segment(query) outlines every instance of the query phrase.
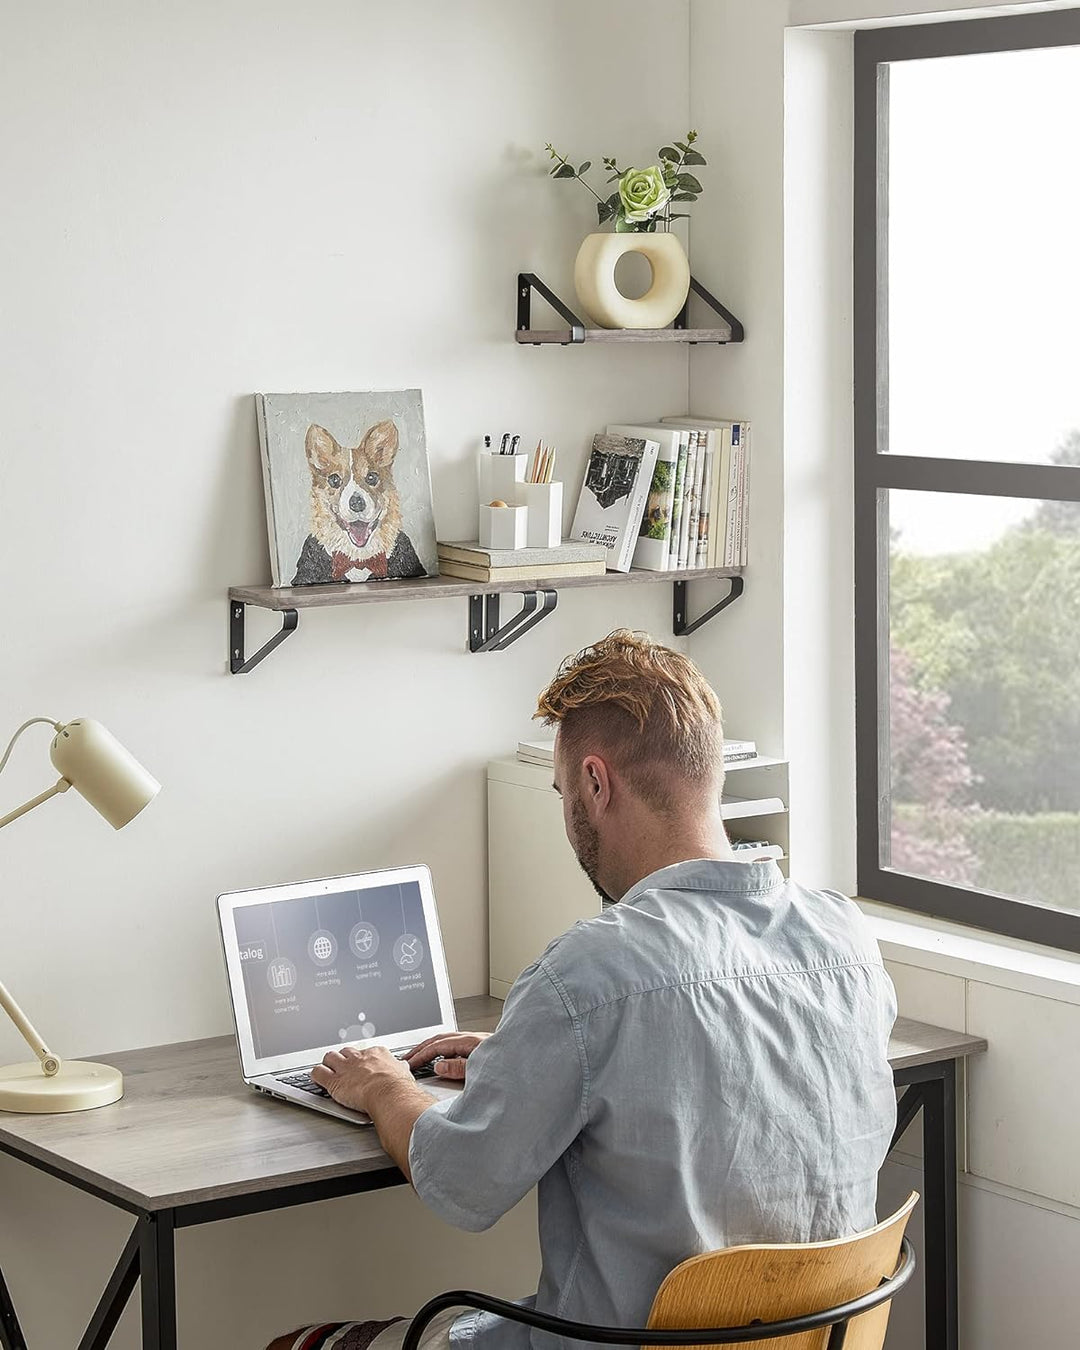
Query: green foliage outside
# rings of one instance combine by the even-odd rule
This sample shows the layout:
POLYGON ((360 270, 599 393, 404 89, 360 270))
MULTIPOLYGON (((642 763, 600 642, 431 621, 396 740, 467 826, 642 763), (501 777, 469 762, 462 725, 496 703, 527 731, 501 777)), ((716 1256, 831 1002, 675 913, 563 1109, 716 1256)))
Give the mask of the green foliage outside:
MULTIPOLYGON (((1080 503, 1048 501, 990 545, 970 552, 921 556, 904 553, 901 540, 894 540, 890 570, 892 825, 892 865, 916 874, 1066 908, 1080 909, 1080 503)), ((1071 432, 1050 458, 1058 465, 1080 466, 1080 431, 1071 432)))

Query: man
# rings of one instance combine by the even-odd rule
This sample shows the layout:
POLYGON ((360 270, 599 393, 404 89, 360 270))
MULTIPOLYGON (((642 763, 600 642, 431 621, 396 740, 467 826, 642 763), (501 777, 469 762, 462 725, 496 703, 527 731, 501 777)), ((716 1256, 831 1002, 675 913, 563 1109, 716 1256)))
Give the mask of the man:
MULTIPOLYGON (((568 839, 606 907, 556 940, 513 986, 496 1033, 435 1038, 413 1052, 413 1065, 441 1057, 439 1073, 466 1078, 462 1095, 437 1108, 404 1066, 383 1050, 331 1052, 315 1075, 337 1101, 370 1112, 384 1146, 428 1205, 450 1223, 467 1230, 485 1230, 537 1184, 542 1274, 535 1307, 588 1323, 643 1325, 661 1279, 679 1262, 696 1253, 742 1243, 828 1240, 862 1230, 875 1222, 876 1180, 895 1124, 895 1096, 886 1052, 896 1001, 874 941, 855 905, 835 893, 809 891, 785 880, 774 862, 739 862, 724 832, 718 805, 723 776, 720 708, 715 694, 689 659, 640 635, 621 630, 567 661, 541 697, 537 716, 558 729, 553 767, 568 839)), ((521 1350, 529 1345, 529 1329, 482 1314, 448 1314, 430 1328, 429 1344, 521 1350)), ((399 1347, 407 1322, 310 1328, 275 1343, 275 1350, 329 1346, 399 1347)))

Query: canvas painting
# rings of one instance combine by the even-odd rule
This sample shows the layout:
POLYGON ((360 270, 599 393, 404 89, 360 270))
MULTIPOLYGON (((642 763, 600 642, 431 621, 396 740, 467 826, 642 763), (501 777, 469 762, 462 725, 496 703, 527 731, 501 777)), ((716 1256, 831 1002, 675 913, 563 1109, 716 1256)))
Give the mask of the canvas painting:
POLYGON ((256 395, 274 586, 378 581, 438 574, 437 554, 421 394, 419 389, 389 392, 260 394, 256 395))

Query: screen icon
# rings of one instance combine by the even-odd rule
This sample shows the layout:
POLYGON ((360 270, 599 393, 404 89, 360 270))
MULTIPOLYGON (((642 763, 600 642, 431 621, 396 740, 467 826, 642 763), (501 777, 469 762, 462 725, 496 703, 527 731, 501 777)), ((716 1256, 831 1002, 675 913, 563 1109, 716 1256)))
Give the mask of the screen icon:
POLYGON ((418 936, 407 932, 396 940, 393 953, 394 959, 399 968, 406 972, 412 971, 418 968, 424 959, 425 951, 422 941, 418 936))
POLYGON ((289 992, 295 985, 297 979, 295 965, 287 958, 279 957, 270 963, 267 969, 267 980, 272 990, 279 993, 289 992))
POLYGON ((369 923, 362 921, 354 926, 350 933, 349 942, 351 948, 356 957, 361 960, 368 960, 377 953, 380 943, 378 931, 369 923))
POLYGON ((308 955, 314 963, 324 966, 331 964, 337 956, 338 946, 335 936, 327 930, 315 930, 308 942, 308 955))

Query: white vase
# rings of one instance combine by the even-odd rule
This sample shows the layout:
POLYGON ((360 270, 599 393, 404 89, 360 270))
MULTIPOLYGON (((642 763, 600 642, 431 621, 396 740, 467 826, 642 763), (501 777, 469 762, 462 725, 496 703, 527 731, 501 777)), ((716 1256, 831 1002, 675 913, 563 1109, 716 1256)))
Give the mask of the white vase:
POLYGON ((611 329, 630 328, 653 329, 664 327, 673 321, 683 307, 689 291, 690 267, 679 237, 669 233, 596 233, 586 235, 575 261, 574 280, 578 298, 589 316, 600 326, 611 329), (647 293, 637 299, 628 298, 620 292, 615 280, 616 265, 624 255, 632 252, 640 253, 649 263, 652 273, 652 283, 647 293))

